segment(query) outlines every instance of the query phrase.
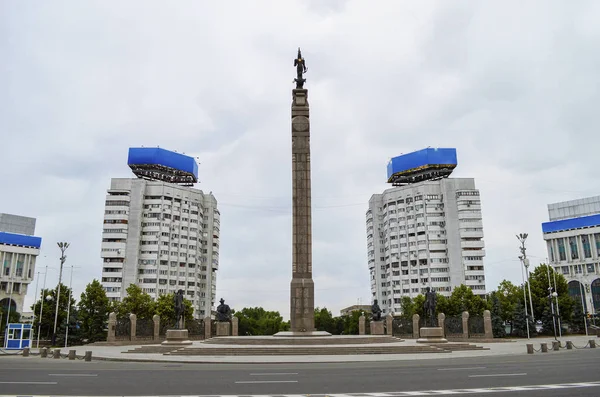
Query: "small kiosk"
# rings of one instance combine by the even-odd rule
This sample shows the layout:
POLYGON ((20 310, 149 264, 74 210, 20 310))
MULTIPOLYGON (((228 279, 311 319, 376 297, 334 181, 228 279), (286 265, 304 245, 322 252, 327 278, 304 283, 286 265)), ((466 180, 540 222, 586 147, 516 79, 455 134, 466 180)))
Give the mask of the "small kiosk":
POLYGON ((32 324, 14 323, 9 323, 7 331, 5 334, 4 348, 9 349, 20 350, 27 347, 31 347, 32 329, 32 324))

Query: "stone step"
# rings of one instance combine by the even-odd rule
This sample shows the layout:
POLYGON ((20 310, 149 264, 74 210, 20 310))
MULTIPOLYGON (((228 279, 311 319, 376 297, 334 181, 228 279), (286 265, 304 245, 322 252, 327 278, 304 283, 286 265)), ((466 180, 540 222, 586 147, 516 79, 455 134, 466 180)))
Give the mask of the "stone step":
POLYGON ((206 344, 231 345, 241 345, 252 346, 256 345, 265 346, 277 346, 281 345, 288 346, 305 346, 324 345, 328 346, 333 345, 360 345, 382 343, 395 343, 402 342, 402 339, 390 336, 368 336, 364 337, 318 337, 312 338, 258 337, 217 337, 206 340, 201 343, 206 344))
POLYGON ((433 346, 424 345, 422 346, 405 346, 371 347, 367 346, 357 347, 351 347, 347 346, 341 347, 304 347, 296 348, 292 347, 254 348, 184 348, 164 354, 170 355, 203 356, 258 356, 281 355, 353 355, 376 354, 410 354, 433 353, 448 353, 451 351, 433 346))

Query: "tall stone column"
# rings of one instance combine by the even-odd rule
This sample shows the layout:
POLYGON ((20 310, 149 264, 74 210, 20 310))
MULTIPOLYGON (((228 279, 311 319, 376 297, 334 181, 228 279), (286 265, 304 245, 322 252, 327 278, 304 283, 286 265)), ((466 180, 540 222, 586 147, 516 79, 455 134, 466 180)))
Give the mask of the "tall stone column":
POLYGON ((292 265, 290 328, 291 332, 314 332, 314 283, 312 277, 312 243, 311 220, 311 179, 310 156, 310 129, 309 116, 308 89, 297 88, 292 90, 293 98, 291 111, 292 123, 292 177, 293 199, 293 241, 292 248, 293 252, 292 265))

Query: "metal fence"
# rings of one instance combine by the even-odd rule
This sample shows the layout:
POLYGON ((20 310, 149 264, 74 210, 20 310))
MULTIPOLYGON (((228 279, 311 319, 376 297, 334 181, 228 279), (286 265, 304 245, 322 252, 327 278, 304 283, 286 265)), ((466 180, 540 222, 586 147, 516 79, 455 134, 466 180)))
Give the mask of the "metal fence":
POLYGON ((118 340, 131 340, 131 323, 128 317, 123 318, 117 318, 115 329, 115 338, 118 340))
POLYGON ((468 324, 469 337, 474 338, 481 337, 481 338, 485 337, 485 333, 484 320, 483 316, 478 315, 474 315, 469 317, 468 324))
POLYGON ((211 337, 216 337, 217 331, 217 321, 215 320, 211 320, 211 337))
POLYGON ((392 335, 397 337, 406 338, 413 338, 413 323, 412 319, 405 318, 399 317, 394 317, 392 324, 392 335))
POLYGON ((457 316, 449 316, 445 318, 444 323, 444 327, 445 335, 448 339, 448 337, 463 338, 463 332, 462 315, 457 316))
POLYGON ((138 319, 136 323, 136 339, 153 339, 154 335, 154 321, 151 319, 138 319))
POLYGON ((185 327, 188 331, 189 338, 193 340, 204 339, 204 335, 205 331, 204 322, 202 319, 196 320, 197 319, 185 320, 185 327))

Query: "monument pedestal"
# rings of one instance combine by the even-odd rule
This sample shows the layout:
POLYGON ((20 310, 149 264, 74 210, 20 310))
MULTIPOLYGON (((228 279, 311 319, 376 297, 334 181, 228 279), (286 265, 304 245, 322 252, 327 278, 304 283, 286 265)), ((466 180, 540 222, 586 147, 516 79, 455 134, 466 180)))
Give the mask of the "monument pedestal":
POLYGON ((417 343, 446 343, 449 341, 444 338, 444 330, 440 327, 424 327, 420 329, 420 337, 417 341, 417 343))
POLYGON ((275 337, 322 337, 331 336, 333 335, 328 332, 324 331, 308 331, 304 332, 292 331, 281 331, 273 335, 275 337))
POLYGON ((166 340, 160 344, 166 346, 185 346, 190 345, 193 343, 189 340, 188 329, 169 329, 166 333, 166 340))
POLYGON ((216 335, 217 337, 222 336, 231 336, 230 329, 231 327, 229 322, 217 322, 216 325, 216 335))
POLYGON ((373 335, 383 335, 385 334, 384 329, 384 322, 382 321, 371 321, 370 324, 370 334, 373 335))

